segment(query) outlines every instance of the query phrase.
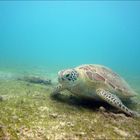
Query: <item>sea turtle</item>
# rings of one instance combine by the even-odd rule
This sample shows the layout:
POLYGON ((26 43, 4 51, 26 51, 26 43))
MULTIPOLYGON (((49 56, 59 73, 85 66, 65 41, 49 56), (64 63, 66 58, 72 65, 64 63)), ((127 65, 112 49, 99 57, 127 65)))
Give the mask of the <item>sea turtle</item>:
POLYGON ((102 65, 92 64, 84 64, 86 65, 81 65, 75 68, 64 70, 58 72, 58 79, 59 83, 55 88, 53 92, 53 94, 61 93, 59 92, 65 90, 67 90, 74 94, 82 97, 86 97, 104 101, 113 106, 117 108, 122 111, 128 115, 133 116, 139 116, 139 114, 127 108, 122 102, 123 99, 126 99, 125 100, 136 95, 135 93, 130 87, 124 79, 114 72, 109 68, 102 65))

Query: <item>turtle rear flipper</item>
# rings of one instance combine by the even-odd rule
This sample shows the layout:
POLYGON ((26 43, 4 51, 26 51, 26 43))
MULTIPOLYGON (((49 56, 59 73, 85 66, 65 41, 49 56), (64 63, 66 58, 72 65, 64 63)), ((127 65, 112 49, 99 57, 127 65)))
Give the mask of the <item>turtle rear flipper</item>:
POLYGON ((111 105, 126 113, 126 114, 130 116, 139 117, 140 115, 139 113, 138 115, 138 113, 131 110, 127 108, 117 96, 111 93, 110 92, 103 89, 97 89, 96 92, 101 99, 102 99, 111 105))

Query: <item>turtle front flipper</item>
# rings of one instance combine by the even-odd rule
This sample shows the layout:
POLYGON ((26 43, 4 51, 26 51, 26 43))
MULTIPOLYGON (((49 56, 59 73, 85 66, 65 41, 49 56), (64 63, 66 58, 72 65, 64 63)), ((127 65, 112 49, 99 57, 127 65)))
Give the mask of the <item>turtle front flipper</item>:
POLYGON ((52 95, 59 94, 63 89, 64 91, 64 87, 60 84, 58 84, 53 90, 52 94, 54 94, 52 95))
POLYGON ((110 92, 103 89, 97 89, 96 92, 101 99, 102 99, 111 105, 119 109, 124 112, 128 115, 130 116, 139 117, 139 114, 138 113, 131 110, 127 108, 117 96, 111 93, 110 92))

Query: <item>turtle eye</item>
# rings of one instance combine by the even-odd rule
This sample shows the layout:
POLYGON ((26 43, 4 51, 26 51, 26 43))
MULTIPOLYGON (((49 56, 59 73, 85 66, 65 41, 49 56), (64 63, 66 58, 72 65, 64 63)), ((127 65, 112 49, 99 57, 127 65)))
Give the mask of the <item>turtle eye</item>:
POLYGON ((71 74, 66 74, 66 78, 68 78, 70 75, 71 74))

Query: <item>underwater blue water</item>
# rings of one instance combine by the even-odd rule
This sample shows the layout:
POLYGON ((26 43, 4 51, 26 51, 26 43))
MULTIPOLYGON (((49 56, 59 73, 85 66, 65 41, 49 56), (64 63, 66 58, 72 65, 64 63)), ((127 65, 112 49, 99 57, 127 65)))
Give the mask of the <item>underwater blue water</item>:
POLYGON ((18 1, 0 1, 0 68, 5 67, 17 67, 35 66, 33 67, 43 66, 55 72, 60 69, 71 67, 87 63, 96 63, 105 65, 121 73, 128 73, 136 76, 140 74, 140 1, 86 1, 65 1, 67 2, 61 1, 18 1))

